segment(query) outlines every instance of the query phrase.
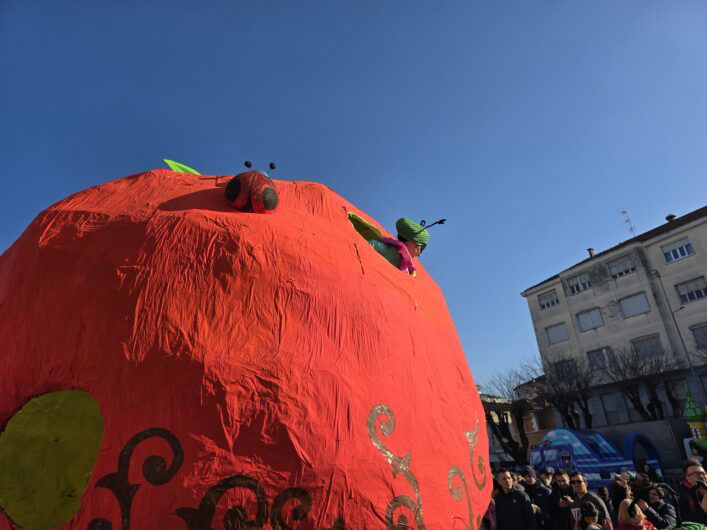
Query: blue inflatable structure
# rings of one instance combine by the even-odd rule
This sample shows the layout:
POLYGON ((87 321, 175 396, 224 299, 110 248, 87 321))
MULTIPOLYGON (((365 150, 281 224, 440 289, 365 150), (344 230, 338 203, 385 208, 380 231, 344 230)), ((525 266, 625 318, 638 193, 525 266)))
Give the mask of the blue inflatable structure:
POLYGON ((531 463, 536 469, 549 466, 555 469, 565 469, 570 472, 579 471, 583 473, 592 490, 602 485, 607 486, 613 481, 615 474, 625 471, 636 471, 636 447, 641 446, 647 456, 640 459, 651 466, 659 475, 663 476, 659 455, 654 445, 641 433, 631 433, 623 439, 623 452, 619 452, 604 435, 594 430, 573 431, 566 429, 555 429, 548 432, 543 439, 531 452, 531 463))

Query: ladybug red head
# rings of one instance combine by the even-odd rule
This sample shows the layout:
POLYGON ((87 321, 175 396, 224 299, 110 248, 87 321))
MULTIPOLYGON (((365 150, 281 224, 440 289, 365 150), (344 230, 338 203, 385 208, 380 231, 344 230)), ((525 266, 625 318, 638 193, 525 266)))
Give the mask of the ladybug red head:
MULTIPOLYGON (((225 190, 225 196, 237 210, 244 212, 262 213, 269 214, 274 213, 278 205, 279 200, 275 184, 269 177, 268 173, 264 171, 251 170, 252 164, 247 160, 244 165, 250 170, 234 176, 228 183, 225 190)), ((277 166, 273 163, 269 163, 269 169, 274 170, 277 166)))

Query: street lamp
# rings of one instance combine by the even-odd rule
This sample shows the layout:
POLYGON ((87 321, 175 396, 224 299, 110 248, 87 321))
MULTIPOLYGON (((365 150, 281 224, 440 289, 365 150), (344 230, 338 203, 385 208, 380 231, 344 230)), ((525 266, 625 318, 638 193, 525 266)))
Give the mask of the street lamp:
POLYGON ((659 270, 652 270, 650 274, 657 278, 659 282, 664 295, 665 301, 671 314, 673 322, 687 360, 690 374, 693 379, 693 385, 697 388, 702 407, 707 403, 707 399, 701 381, 697 375, 685 342, 675 317, 675 313, 682 310, 686 306, 680 306, 677 310, 672 310, 659 270))

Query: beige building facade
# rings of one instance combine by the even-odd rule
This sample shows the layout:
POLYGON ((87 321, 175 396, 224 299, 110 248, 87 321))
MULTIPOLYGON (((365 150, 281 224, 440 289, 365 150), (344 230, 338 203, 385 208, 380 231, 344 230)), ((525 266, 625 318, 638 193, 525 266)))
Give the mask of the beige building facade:
POLYGON ((707 336, 707 206, 679 217, 667 216, 666 222, 651 230, 597 254, 590 248, 587 259, 521 292, 527 301, 541 358, 546 368, 554 363, 585 362, 598 373, 600 383, 591 404, 597 426, 621 425, 639 420, 629 402, 618 392, 611 390, 608 379, 603 376, 617 353, 628 349, 642 356, 661 355, 673 356, 676 364, 682 366, 675 388, 677 397, 684 400, 684 381, 688 381, 695 396, 705 404, 707 336))

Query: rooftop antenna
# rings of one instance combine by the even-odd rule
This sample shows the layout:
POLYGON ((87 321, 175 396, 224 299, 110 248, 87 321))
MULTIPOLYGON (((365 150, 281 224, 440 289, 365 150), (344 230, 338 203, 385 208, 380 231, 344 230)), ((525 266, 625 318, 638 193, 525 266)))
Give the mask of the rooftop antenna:
POLYGON ((624 217, 624 224, 628 224, 629 229, 635 239, 636 236, 635 231, 630 219, 628 212, 624 209, 623 208, 620 212, 624 217))

